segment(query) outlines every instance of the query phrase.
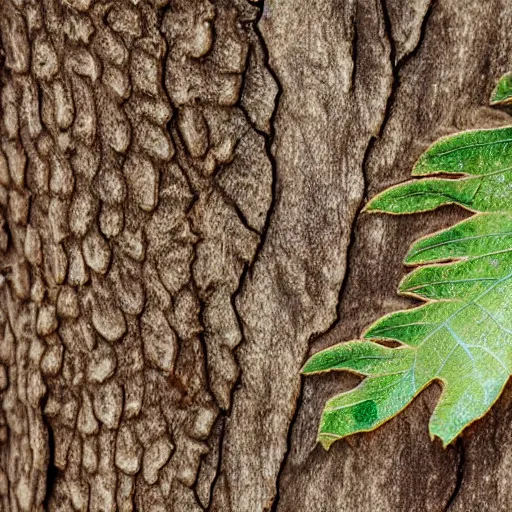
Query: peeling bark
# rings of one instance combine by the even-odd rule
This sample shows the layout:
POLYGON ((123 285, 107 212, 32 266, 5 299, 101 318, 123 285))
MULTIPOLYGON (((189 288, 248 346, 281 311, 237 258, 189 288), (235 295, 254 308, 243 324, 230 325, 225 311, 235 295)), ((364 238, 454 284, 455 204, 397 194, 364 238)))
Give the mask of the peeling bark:
POLYGON ((366 216, 360 212, 368 196, 408 177, 413 162, 437 136, 465 128, 510 124, 508 115, 484 107, 496 79, 510 68, 512 7, 498 1, 412 0, 113 0, 3 0, 0 4, 0 511, 233 511, 510 510, 508 436, 509 388, 489 416, 469 429, 455 447, 445 450, 428 439, 427 422, 439 391, 432 386, 406 412, 376 432, 338 443, 327 454, 314 444, 320 410, 326 398, 358 381, 349 375, 301 378, 298 372, 309 353, 356 335, 374 318, 411 302, 394 294, 402 269, 400 260, 410 240, 465 216, 454 209, 401 219, 366 216))

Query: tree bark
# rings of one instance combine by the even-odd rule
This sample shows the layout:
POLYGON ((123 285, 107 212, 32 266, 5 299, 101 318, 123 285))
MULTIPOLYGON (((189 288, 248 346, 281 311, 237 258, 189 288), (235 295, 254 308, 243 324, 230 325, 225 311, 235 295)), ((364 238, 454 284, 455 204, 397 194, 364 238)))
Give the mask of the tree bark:
POLYGON ((360 212, 369 196, 408 177, 414 161, 438 136, 469 128, 511 124, 508 115, 485 106, 498 76, 510 70, 512 5, 496 0, 129 0, 3 0, 0 4, 0 211, 0 511, 162 512, 371 511, 511 511, 509 436, 510 386, 488 416, 470 427, 456 444, 446 449, 428 437, 427 423, 440 391, 432 385, 405 412, 378 430, 336 443, 327 453, 315 441, 320 412, 327 398, 358 383, 354 376, 335 375, 301 378, 299 372, 309 354, 354 336, 380 315, 413 304, 395 294, 408 244, 467 215, 454 207, 414 217, 369 216, 360 212))

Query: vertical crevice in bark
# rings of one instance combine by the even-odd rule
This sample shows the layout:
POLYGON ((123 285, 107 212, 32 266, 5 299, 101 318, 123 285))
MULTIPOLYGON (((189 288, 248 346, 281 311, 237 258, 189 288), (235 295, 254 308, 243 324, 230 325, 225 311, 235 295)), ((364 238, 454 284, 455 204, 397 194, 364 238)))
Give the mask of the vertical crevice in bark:
MULTIPOLYGON (((280 98, 282 94, 282 88, 278 78, 269 63, 269 53, 259 27, 259 23, 265 11, 264 1, 251 24, 256 35, 252 50, 259 53, 260 65, 264 67, 269 76, 268 80, 272 82, 273 105, 267 106, 266 120, 262 123, 253 118, 246 108, 251 107, 251 97, 245 105, 243 94, 236 105, 241 109, 253 130, 265 139, 265 150, 267 158, 271 164, 272 177, 271 186, 271 201, 261 231, 260 239, 252 259, 244 268, 237 288, 231 297, 231 304, 236 316, 241 335, 241 340, 234 352, 234 357, 240 367, 237 354, 246 339, 244 335, 244 325, 237 306, 237 301, 242 291, 246 279, 253 271, 265 242, 277 199, 277 163, 273 154, 273 147, 275 136, 275 120, 278 110, 280 98)), ((219 444, 219 455, 217 471, 211 487, 212 494, 219 478, 222 465, 222 454, 224 447, 223 442, 225 430, 225 422, 224 420, 221 438, 219 444)), ((236 392, 241 382, 241 373, 232 388, 230 406, 228 410, 222 412, 224 418, 229 418, 231 414, 231 408, 236 397, 236 392)), ((244 86, 248 79, 246 74, 249 70, 250 58, 248 53, 248 61, 244 75, 244 86)), ((252 98, 252 108, 256 107, 252 98)))
MULTIPOLYGON (((363 208, 367 200, 367 190, 366 167, 377 138, 381 136, 388 114, 389 103, 384 112, 379 126, 376 131, 379 135, 372 135, 369 139, 361 163, 361 170, 363 181, 363 189, 360 202, 350 225, 350 240, 346 249, 345 266, 345 271, 339 291, 336 312, 336 317, 327 329, 323 332, 315 334, 308 343, 308 346, 312 346, 316 340, 325 335, 341 321, 341 314, 340 305, 345 293, 351 269, 349 263, 354 256, 354 250, 356 242, 356 226, 363 208)), ((295 405, 294 413, 288 430, 287 443, 287 449, 282 460, 277 479, 277 489, 276 496, 272 505, 272 512, 277 512, 279 505, 281 478, 284 472, 293 441, 293 429, 298 417, 304 391, 304 380, 301 376, 300 393, 295 405)), ((351 77, 351 93, 356 94, 358 74, 357 56, 358 52, 358 8, 356 3, 352 20, 352 57, 353 65, 351 77)), ((395 50, 391 35, 390 21, 387 14, 385 0, 381 0, 381 6, 385 28, 390 47, 389 58, 394 75, 394 68, 395 50)), ((388 94, 388 103, 392 97, 393 91, 388 94)))
POLYGON ((437 2, 437 0, 431 0, 421 21, 418 40, 415 46, 406 52, 397 57, 397 52, 396 43, 393 37, 393 28, 387 5, 386 0, 381 0, 381 5, 384 23, 386 30, 386 34, 390 47, 390 61, 392 69, 393 83, 387 102, 385 114, 379 130, 379 138, 382 138, 388 122, 392 114, 392 110, 400 84, 400 78, 401 70, 407 63, 411 59, 412 59, 420 48, 425 37, 428 23, 437 2))
MULTIPOLYGON (((283 91, 282 86, 277 75, 270 64, 269 59, 269 52, 263 36, 260 29, 259 25, 265 11, 265 2, 262 0, 262 5, 257 15, 252 23, 255 34, 258 49, 261 53, 261 65, 269 73, 269 79, 272 83, 270 96, 273 96, 273 104, 267 107, 266 119, 264 123, 260 123, 260 127, 253 121, 247 112, 243 102, 240 100, 240 106, 246 114, 249 121, 254 130, 264 137, 265 141, 265 149, 266 155, 271 164, 272 171, 271 194, 271 199, 270 203, 261 232, 261 237, 254 256, 249 266, 249 272, 251 272, 258 260, 259 255, 265 243, 277 199, 277 163, 273 153, 273 147, 276 134, 275 131, 275 121, 278 114, 279 104, 283 91)), ((239 295, 245 279, 242 279, 234 297, 239 295)))
POLYGON ((302 401, 304 389, 304 378, 301 376, 300 389, 299 393, 295 401, 295 409, 288 428, 286 443, 286 449, 277 474, 276 481, 276 491, 271 503, 270 512, 277 512, 280 499, 280 488, 282 476, 285 469, 289 454, 292 448, 293 433, 293 429, 298 417, 299 412, 302 401))
POLYGON ((49 510, 49 503, 55 487, 57 479, 57 473, 58 471, 54 464, 55 450, 55 442, 53 434, 51 428, 47 423, 48 447, 49 453, 47 471, 46 480, 46 484, 45 497, 43 503, 43 510, 49 510))
POLYGON ((456 449, 458 454, 457 475, 454 488, 452 493, 447 501, 444 511, 447 512, 449 511, 456 500, 463 484, 465 467, 465 450, 463 438, 459 438, 456 443, 456 449))
MULTIPOLYGON (((299 369, 304 360, 311 337, 328 329, 336 317, 336 303, 344 272, 345 250, 350 238, 350 226, 364 194, 363 179, 354 172, 346 189, 341 183, 349 176, 342 171, 350 168, 360 170, 360 162, 341 158, 342 148, 350 146, 359 156, 376 125, 372 115, 362 108, 363 121, 350 129, 347 124, 353 108, 350 99, 354 77, 360 78, 359 69, 353 61, 367 55, 354 50, 354 1, 341 8, 316 2, 307 6, 280 1, 270 3, 260 24, 264 31, 271 58, 271 65, 279 76, 283 92, 276 120, 276 136, 273 150, 278 164, 276 185, 279 191, 267 237, 257 263, 245 283, 238 303, 247 342, 238 350, 243 371, 232 414, 227 423, 226 438, 221 471, 214 495, 216 510, 276 509, 276 479, 280 479, 291 445, 285 442, 292 434, 300 387, 299 369), (290 37, 280 22, 284 18, 299 37, 290 37), (331 229, 330 219, 337 217, 336 229, 331 229), (306 270, 308 277, 302 282, 300 269, 306 270), (338 200, 344 203, 343 214, 338 207, 338 200), (266 432, 265 440, 259 438, 257 432, 266 432), (349 192, 336 195, 335 190, 349 192), (360 126, 365 135, 356 132, 360 126)), ((376 108, 379 116, 381 86, 388 78, 378 78, 379 98, 372 97, 371 108, 376 108)), ((372 8, 365 5, 357 15, 374 21, 372 8)), ((380 45, 375 53, 380 55, 385 45, 380 45)), ((357 83, 358 96, 363 93, 357 83)))
MULTIPOLYGON (((177 158, 190 184, 194 199, 189 209, 193 230, 198 237, 192 267, 194 285, 201 305, 200 314, 203 330, 200 335, 206 357, 208 383, 223 418, 228 417, 239 373, 235 350, 243 340, 235 300, 261 239, 271 201, 272 165, 266 146, 271 128, 269 120, 274 110, 276 87, 266 65, 265 55, 254 29, 260 14, 260 7, 251 5, 245 1, 221 1, 213 4, 203 2, 203 7, 211 9, 212 23, 211 42, 202 55, 186 53, 193 47, 179 49, 179 43, 167 39, 171 49, 166 62, 166 88, 177 113, 172 128, 178 150, 177 158)), ((209 507, 211 501, 207 487, 211 490, 216 480, 218 461, 205 457, 198 477, 202 485, 203 507, 209 507)), ((169 16, 182 10, 182 20, 186 19, 185 4, 172 6, 169 12, 168 37, 175 37, 169 16)), ((219 461, 223 428, 211 440, 217 447, 219 461)), ((187 9, 198 9, 187 4, 187 9)))

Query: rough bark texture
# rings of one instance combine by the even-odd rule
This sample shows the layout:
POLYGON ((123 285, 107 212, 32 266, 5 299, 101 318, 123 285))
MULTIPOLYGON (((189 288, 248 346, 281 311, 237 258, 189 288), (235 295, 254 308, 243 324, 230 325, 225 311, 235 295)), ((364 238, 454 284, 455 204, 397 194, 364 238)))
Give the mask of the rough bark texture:
POLYGON ((375 432, 335 444, 328 454, 314 443, 320 412, 326 398, 357 383, 356 377, 335 375, 301 379, 298 372, 308 354, 344 339, 351 339, 379 315, 412 304, 395 293, 408 243, 466 215, 454 208, 412 218, 370 217, 359 213, 367 197, 408 177, 413 162, 436 137, 461 129, 508 124, 509 116, 484 106, 497 77, 512 68, 512 4, 497 0, 167 0, 0 0, 0 328, 0 511, 181 512, 208 510, 220 512, 511 510, 510 388, 490 413, 447 450, 428 438, 427 422, 440 390, 431 387, 403 414, 375 432))

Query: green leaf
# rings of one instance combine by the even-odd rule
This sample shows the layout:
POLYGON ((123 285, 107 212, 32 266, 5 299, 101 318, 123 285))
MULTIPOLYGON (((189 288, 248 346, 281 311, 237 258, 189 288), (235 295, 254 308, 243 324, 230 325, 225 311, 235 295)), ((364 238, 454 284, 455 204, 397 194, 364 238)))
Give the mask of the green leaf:
POLYGON ((415 243, 410 249, 405 259, 405 263, 409 265, 431 263, 470 257, 476 257, 512 249, 512 213, 491 213, 477 215, 460 223, 449 229, 422 239, 415 243))
POLYGON ((413 169, 413 176, 424 176, 433 174, 448 173, 463 174, 475 176, 488 176, 509 177, 512 166, 512 126, 499 129, 473 130, 464 132, 443 138, 432 145, 419 159, 413 169))
POLYGON ((508 73, 501 77, 498 83, 491 96, 491 105, 507 105, 512 103, 512 73, 508 73))
MULTIPOLYGON (((319 440, 326 449, 335 441, 354 433, 373 430, 400 412, 424 389, 434 381, 442 383, 443 391, 430 420, 430 435, 439 437, 445 446, 453 441, 468 425, 484 415, 498 398, 512 372, 512 126, 503 129, 469 131, 441 139, 425 152, 414 167, 413 174, 417 176, 444 174, 443 178, 428 177, 395 186, 379 194, 368 203, 366 211, 400 214, 421 212, 454 203, 472 211, 476 214, 452 227, 419 240, 409 250, 405 260, 407 265, 420 265, 402 280, 398 291, 425 301, 424 305, 404 311, 395 312, 380 319, 363 334, 362 339, 336 345, 313 355, 302 370, 305 375, 335 370, 353 372, 366 378, 355 388, 332 398, 326 403, 320 424, 319 440), (394 349, 384 345, 395 342, 394 349)), ((494 98, 502 102, 506 89, 504 84, 494 98)), ((512 98, 512 78, 507 83, 512 98)))
POLYGON ((505 212, 510 210, 510 191, 512 187, 512 126, 503 129, 469 131, 442 139, 436 143, 421 156, 413 170, 413 175, 422 176, 436 174, 456 174, 465 176, 459 179, 450 179, 430 178, 412 181, 392 187, 379 194, 367 204, 366 211, 400 214, 415 213, 434 209, 442 205, 456 204, 475 212, 505 212))

